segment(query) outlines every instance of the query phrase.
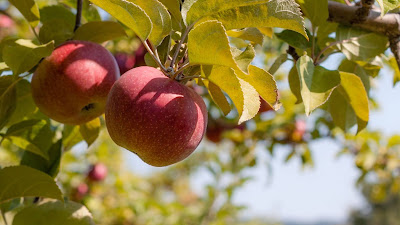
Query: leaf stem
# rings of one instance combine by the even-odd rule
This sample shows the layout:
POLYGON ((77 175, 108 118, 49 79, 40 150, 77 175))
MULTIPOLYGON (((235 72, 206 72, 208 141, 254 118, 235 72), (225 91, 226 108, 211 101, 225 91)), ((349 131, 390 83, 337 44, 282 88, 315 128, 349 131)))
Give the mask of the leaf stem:
POLYGON ((172 77, 173 80, 181 73, 186 69, 191 66, 190 63, 188 63, 184 65, 176 71, 172 77))
POLYGON ((83 0, 77 0, 77 10, 75 24, 74 31, 76 31, 80 26, 81 25, 82 11, 83 0))
POLYGON ((313 26, 312 27, 312 34, 313 32, 312 36, 313 34, 312 39, 312 47, 311 58, 313 58, 314 60, 315 54, 315 46, 316 42, 315 44, 315 39, 317 28, 313 26))
MULTIPOLYGON (((168 76, 167 71, 167 69, 162 64, 158 58, 159 57, 156 57, 153 51, 147 42, 147 40, 142 42, 144 43, 143 44, 146 49, 153 59, 162 70, 163 73, 168 76)), ((150 41, 149 43, 151 44, 150 41)))
POLYGON ((322 55, 328 50, 332 47, 338 44, 339 44, 351 41, 352 40, 357 38, 349 38, 351 39, 347 39, 333 42, 326 47, 322 50, 320 52, 316 57, 314 60, 315 65, 316 64, 319 64, 319 61, 322 55))
POLYGON ((33 33, 40 44, 42 44, 42 42, 40 40, 39 36, 36 31, 34 27, 30 26, 33 33))
POLYGON ((188 34, 194 25, 193 23, 192 25, 188 26, 182 36, 181 39, 178 44, 178 47, 177 47, 171 62, 170 65, 170 67, 173 67, 176 61, 180 50, 182 45, 188 34))

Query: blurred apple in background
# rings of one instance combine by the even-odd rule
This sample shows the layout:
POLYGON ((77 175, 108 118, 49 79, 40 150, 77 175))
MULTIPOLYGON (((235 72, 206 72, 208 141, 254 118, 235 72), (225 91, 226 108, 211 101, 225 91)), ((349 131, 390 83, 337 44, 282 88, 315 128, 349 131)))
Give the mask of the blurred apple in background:
POLYGON ((101 181, 105 179, 107 175, 108 171, 106 166, 102 163, 97 163, 93 165, 92 166, 88 174, 88 179, 92 181, 101 181))
POLYGON ((121 75, 123 74, 134 67, 136 62, 136 58, 135 55, 131 54, 123 53, 122 52, 114 54, 114 56, 117 62, 121 75))

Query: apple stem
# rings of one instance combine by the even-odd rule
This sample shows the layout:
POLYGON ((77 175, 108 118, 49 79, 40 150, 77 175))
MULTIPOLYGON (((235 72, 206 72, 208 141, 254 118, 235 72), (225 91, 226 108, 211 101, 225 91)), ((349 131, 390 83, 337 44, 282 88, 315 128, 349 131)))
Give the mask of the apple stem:
MULTIPOLYGON (((168 75, 167 70, 163 64, 162 66, 162 64, 158 58, 159 57, 156 57, 153 51, 149 46, 147 42, 147 39, 146 41, 142 41, 143 44, 146 49, 153 59, 161 69, 163 73, 167 76, 169 76, 169 73, 168 75)), ((151 45, 150 41, 149 42, 151 45)))
POLYGON ((178 44, 178 47, 177 47, 171 62, 170 65, 170 67, 173 67, 176 61, 180 50, 182 45, 185 40, 187 35, 194 25, 193 23, 192 25, 188 26, 182 36, 181 39, 178 44))
POLYGON ((77 0, 77 10, 75 24, 74 31, 75 31, 80 27, 81 23, 82 13, 82 9, 83 1, 81 0, 77 0))
POLYGON ((181 73, 186 69, 191 66, 190 63, 188 63, 184 65, 176 71, 172 77, 173 80, 181 73))

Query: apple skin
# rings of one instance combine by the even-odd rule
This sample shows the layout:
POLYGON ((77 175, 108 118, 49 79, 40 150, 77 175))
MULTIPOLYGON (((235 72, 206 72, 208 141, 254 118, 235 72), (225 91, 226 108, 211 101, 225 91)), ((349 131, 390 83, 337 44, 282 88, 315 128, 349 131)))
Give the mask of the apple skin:
POLYGON ((46 115, 52 119, 61 123, 76 125, 82 124, 94 119, 104 113, 104 109, 108 94, 112 86, 119 76, 119 71, 118 66, 112 54, 99 44, 85 41, 68 41, 55 49, 52 54, 41 62, 33 75, 31 84, 33 99, 40 110, 46 115))
POLYGON ((108 171, 106 166, 104 164, 100 163, 93 164, 87 176, 89 180, 94 181, 101 181, 105 179, 107 175, 108 171))
POLYGON ((170 165, 180 161, 187 157, 197 148, 203 137, 206 129, 208 117, 206 105, 201 97, 191 89, 184 85, 167 77, 160 71, 151 67, 143 66, 131 70, 124 74, 114 85, 109 95, 107 102, 105 115, 108 132, 115 143, 135 153, 145 162, 150 165, 158 167, 170 165))

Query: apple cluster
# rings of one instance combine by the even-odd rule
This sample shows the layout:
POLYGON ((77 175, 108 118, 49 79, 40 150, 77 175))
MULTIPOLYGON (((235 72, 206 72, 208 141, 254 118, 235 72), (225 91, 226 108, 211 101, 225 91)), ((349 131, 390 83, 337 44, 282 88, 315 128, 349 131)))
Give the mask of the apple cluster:
POLYGON ((206 106, 203 100, 194 90, 175 80, 168 77, 158 69, 146 66, 141 66, 131 69, 136 62, 118 66, 117 61, 119 57, 115 57, 101 45, 91 42, 74 40, 66 42, 55 49, 50 56, 44 59, 36 69, 31 81, 33 99, 40 110, 50 118, 63 124, 80 125, 86 123, 100 116, 105 112, 105 119, 108 132, 115 143, 135 153, 145 162, 154 166, 167 166, 185 159, 196 149, 203 137, 207 126, 208 115, 206 106), (122 71, 124 76, 119 76, 122 71))

